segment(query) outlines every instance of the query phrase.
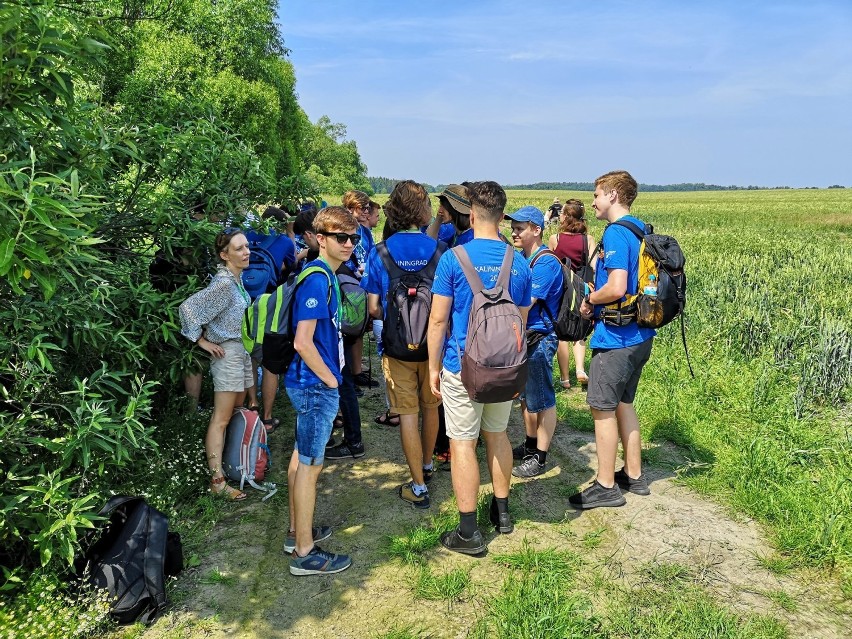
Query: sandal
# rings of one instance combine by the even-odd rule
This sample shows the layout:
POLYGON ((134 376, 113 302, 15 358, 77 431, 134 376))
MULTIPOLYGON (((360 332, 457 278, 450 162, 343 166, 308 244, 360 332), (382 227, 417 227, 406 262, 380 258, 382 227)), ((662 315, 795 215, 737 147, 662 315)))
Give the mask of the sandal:
POLYGON ((379 415, 374 419, 374 423, 385 426, 398 427, 400 426, 400 418, 399 414, 392 414, 389 409, 384 413, 379 415))
POLYGON ((260 412, 260 406, 258 405, 251 405, 253 406, 249 406, 247 410, 255 412, 260 412))
POLYGON ((215 495, 220 495, 234 501, 241 501, 247 498, 246 493, 240 491, 228 485, 224 476, 211 479, 210 491, 215 495), (222 485, 224 484, 223 488, 216 489, 214 486, 222 485))
POLYGON ((570 379, 563 379, 559 381, 563 389, 570 389, 571 387, 570 379))
POLYGON ((264 424, 267 434, 273 433, 280 425, 280 420, 274 417, 271 417, 267 419, 261 419, 261 422, 264 424))
POLYGON ((582 386, 587 386, 589 382, 589 379, 587 375, 583 374, 579 374, 578 373, 577 378, 578 383, 582 386))
POLYGON ((341 414, 339 414, 334 418, 333 423, 333 430, 335 430, 342 429, 344 426, 344 422, 343 418, 341 414))

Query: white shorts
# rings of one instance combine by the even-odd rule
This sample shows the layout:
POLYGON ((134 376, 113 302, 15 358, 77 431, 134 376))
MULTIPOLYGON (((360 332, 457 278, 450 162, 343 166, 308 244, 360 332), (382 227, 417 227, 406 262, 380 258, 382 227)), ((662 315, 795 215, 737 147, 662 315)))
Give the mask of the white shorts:
POLYGON ((211 359, 211 373, 213 380, 215 392, 241 392, 254 385, 254 378, 250 356, 245 349, 241 340, 228 340, 218 345, 226 351, 224 357, 211 359))

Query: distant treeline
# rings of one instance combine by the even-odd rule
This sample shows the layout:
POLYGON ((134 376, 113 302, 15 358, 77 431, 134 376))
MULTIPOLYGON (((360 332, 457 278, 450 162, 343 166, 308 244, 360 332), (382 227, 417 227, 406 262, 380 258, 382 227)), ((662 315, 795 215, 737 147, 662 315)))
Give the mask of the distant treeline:
MULTIPOLYGON (((727 186, 701 183, 681 183, 667 185, 639 184, 640 191, 649 192, 674 192, 709 191, 790 189, 794 187, 784 186, 769 187, 749 185, 745 186, 731 185, 727 186)), ((530 184, 505 185, 504 188, 514 190, 582 191, 594 191, 594 182, 538 182, 530 184)), ((401 180, 381 177, 367 177, 375 193, 390 193, 394 186, 401 180)), ((423 183, 428 192, 437 192, 443 190, 446 185, 441 184, 434 186, 423 183)), ((846 188, 841 185, 832 185, 827 188, 846 188)), ((803 187, 816 189, 820 187, 803 187)))

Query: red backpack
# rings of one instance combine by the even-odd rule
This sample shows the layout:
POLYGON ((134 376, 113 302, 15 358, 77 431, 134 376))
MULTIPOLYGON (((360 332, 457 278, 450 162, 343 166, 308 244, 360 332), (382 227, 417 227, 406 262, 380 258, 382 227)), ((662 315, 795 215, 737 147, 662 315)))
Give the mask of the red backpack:
POLYGON ((254 488, 267 493, 261 500, 265 501, 278 491, 274 483, 264 482, 265 474, 270 465, 270 451, 267 444, 267 431, 257 412, 238 407, 234 413, 226 429, 222 463, 223 474, 231 480, 240 482, 240 490, 247 483, 254 488))

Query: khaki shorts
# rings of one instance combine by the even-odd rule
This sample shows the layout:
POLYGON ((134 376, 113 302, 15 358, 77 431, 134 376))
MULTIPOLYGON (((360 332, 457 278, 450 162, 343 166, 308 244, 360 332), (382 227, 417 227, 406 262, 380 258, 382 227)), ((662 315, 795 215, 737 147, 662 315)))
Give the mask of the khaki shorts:
POLYGON ((440 388, 443 400, 447 435, 450 439, 459 440, 474 440, 478 438, 480 429, 487 432, 502 432, 506 430, 512 406, 512 400, 498 403, 485 404, 473 402, 470 397, 461 380, 460 374, 455 374, 443 369, 441 373, 441 384, 440 388))
POLYGON ((250 356, 246 351, 241 340, 228 340, 218 345, 225 350, 225 357, 211 359, 211 373, 213 380, 215 392, 241 392, 255 385, 250 356))
POLYGON ((421 408, 437 408, 441 400, 433 395, 430 388, 428 362, 407 362, 384 356, 382 356, 382 366, 387 388, 387 392, 391 413, 396 413, 402 415, 416 415, 421 408))

